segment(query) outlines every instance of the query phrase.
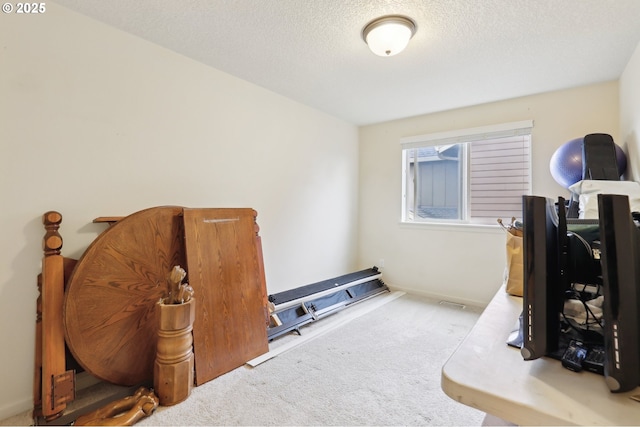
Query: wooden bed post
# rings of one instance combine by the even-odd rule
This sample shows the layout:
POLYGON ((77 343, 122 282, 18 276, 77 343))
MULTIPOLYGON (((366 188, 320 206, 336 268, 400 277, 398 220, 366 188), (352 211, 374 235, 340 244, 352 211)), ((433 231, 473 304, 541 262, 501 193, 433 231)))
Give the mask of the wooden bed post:
MULTIPOLYGON (((65 277, 64 272, 64 260, 61 254, 62 238, 58 232, 62 218, 61 213, 50 211, 43 214, 43 222, 46 232, 43 241, 44 257, 42 263, 42 269, 39 304, 41 315, 37 318, 36 331, 36 336, 42 339, 40 343, 36 343, 36 370, 40 370, 37 364, 41 363, 41 382, 38 387, 34 387, 34 393, 39 390, 41 394, 40 407, 36 409, 49 421, 60 416, 68 403, 75 398, 75 380, 73 371, 66 371, 65 343, 63 321, 63 312, 65 277)), ((34 398, 34 404, 39 402, 34 398)))

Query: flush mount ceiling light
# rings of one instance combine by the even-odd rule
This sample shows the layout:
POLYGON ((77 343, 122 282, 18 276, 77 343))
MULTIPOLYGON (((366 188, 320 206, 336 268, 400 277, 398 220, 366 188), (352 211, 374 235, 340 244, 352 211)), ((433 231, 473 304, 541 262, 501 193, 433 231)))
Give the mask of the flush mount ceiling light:
POLYGON ((408 17, 397 15, 388 15, 376 19, 370 22, 363 28, 362 37, 374 54, 381 56, 393 56, 405 49, 409 41, 416 32, 416 25, 414 21, 408 17))

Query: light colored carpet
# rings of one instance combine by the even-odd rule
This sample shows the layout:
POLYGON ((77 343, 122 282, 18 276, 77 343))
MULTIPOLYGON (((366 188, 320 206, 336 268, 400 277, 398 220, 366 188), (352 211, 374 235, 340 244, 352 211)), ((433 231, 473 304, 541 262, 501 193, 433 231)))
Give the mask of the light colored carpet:
MULTIPOLYGON (((150 417, 141 421, 136 425, 225 425, 229 426, 260 425, 270 426, 293 425, 437 425, 445 426, 482 425, 485 414, 455 401, 444 394, 440 387, 441 369, 443 365, 479 317, 480 309, 472 307, 463 308, 420 297, 405 294, 381 305, 377 297, 302 328, 302 337, 290 334, 274 341, 269 347, 290 346, 293 340, 304 342, 253 368, 246 365, 194 389, 186 401, 171 407, 161 407, 150 417), (313 334, 314 340, 304 340, 307 334, 313 334), (354 310, 361 310, 364 314, 357 317, 354 310), (368 311, 369 304, 380 305, 368 311), (330 325, 326 333, 321 332, 330 325)), ((13 417, 12 425, 27 425, 13 417)))
MULTIPOLYGON (((477 320, 480 310, 440 304, 436 301, 408 295, 404 295, 253 368, 242 367, 194 389, 187 401, 172 407, 161 408, 137 425, 457 425, 482 425, 484 413, 455 402, 443 393, 440 386, 441 367, 477 320)), ((349 311, 363 308, 355 306, 303 328, 303 338, 312 328, 321 328, 323 322, 337 322, 339 316, 350 317, 349 311)), ((359 305, 374 304, 377 297, 359 305)), ((294 335, 280 338, 286 340, 296 339, 294 335)), ((276 340, 272 346, 283 345, 276 340)))

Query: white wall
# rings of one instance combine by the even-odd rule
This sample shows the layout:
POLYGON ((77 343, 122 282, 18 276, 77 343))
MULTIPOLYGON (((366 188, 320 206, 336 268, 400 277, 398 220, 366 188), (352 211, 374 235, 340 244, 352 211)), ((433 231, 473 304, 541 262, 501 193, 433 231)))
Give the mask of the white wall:
POLYGON ((628 153, 628 160, 629 166, 628 175, 630 180, 640 181, 640 43, 639 43, 621 76, 619 84, 620 88, 620 131, 621 139, 628 153))
POLYGON ((568 192, 554 181, 549 172, 549 158, 559 146, 571 139, 595 132, 610 133, 617 142, 618 128, 618 85, 616 81, 602 84, 543 94, 367 126, 360 129, 360 233, 358 259, 360 266, 378 264, 380 259, 384 259, 383 277, 388 285, 396 288, 464 303, 486 305, 501 284, 505 263, 505 233, 496 225, 492 227, 408 225, 401 225, 401 155, 400 138, 416 135, 533 119, 532 158, 533 194, 551 197, 568 196, 568 192))
POLYGON ((358 156, 357 127, 226 74, 47 2, 47 12, 42 15, 2 15, 0 25, 0 185, 2 234, 0 268, 0 419, 31 408, 36 300, 36 276, 40 272, 43 212, 54 209, 62 213, 63 256, 77 257, 106 226, 91 223, 97 216, 126 215, 148 207, 171 204, 193 207, 251 207, 258 211, 269 294, 351 272, 356 267, 358 156))

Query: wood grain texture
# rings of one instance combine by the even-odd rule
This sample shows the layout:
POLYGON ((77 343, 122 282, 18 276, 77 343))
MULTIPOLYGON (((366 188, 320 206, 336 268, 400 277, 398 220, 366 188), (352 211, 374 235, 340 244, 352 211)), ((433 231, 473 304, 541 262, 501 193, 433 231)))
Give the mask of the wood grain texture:
POLYGON ((66 408, 66 404, 75 398, 75 392, 62 397, 55 398, 53 390, 54 386, 61 378, 68 378, 69 370, 79 371, 81 368, 69 353, 65 343, 63 321, 64 289, 77 260, 61 257, 63 240, 58 231, 62 220, 62 215, 54 211, 49 211, 43 215, 43 221, 46 231, 42 244, 43 251, 45 255, 42 266, 42 273, 37 276, 38 297, 36 304, 36 318, 33 396, 34 409, 33 414, 34 418, 43 417, 48 420, 57 419, 66 408), (43 309, 43 299, 46 303, 43 309), (42 322, 45 317, 47 322, 42 322))
POLYGON ((192 298, 183 303, 157 304, 158 330, 157 352, 154 367, 154 389, 162 406, 169 406, 184 401, 189 395, 194 383, 194 365, 192 329, 197 305, 196 299, 192 298))
POLYGON ((36 363, 41 362, 42 383, 41 388, 41 413, 48 419, 53 419, 58 417, 66 407, 65 402, 55 403, 53 392, 53 381, 56 376, 65 373, 65 343, 62 319, 62 312, 64 293, 64 258, 60 255, 63 242, 58 230, 63 216, 57 212, 49 211, 43 215, 43 221, 46 231, 43 241, 43 248, 44 256, 42 264, 41 289, 41 323, 38 331, 38 325, 36 331, 42 339, 40 348, 36 347, 36 351, 40 353, 39 361, 36 357, 36 363))
POLYGON ((157 327, 155 313, 156 302, 167 294, 167 276, 174 265, 184 265, 184 235, 181 216, 182 207, 156 207, 137 212, 118 221, 97 237, 79 260, 67 286, 64 303, 64 328, 68 347, 75 358, 89 373, 103 380, 119 385, 132 385, 152 381, 157 337, 157 327))
POLYGON ((186 251, 188 271, 187 279, 194 291, 199 304, 193 328, 196 384, 200 385, 240 366, 247 361, 268 351, 268 343, 265 322, 266 307, 265 302, 266 289, 261 254, 257 245, 256 211, 252 209, 185 209, 184 216, 186 251))

